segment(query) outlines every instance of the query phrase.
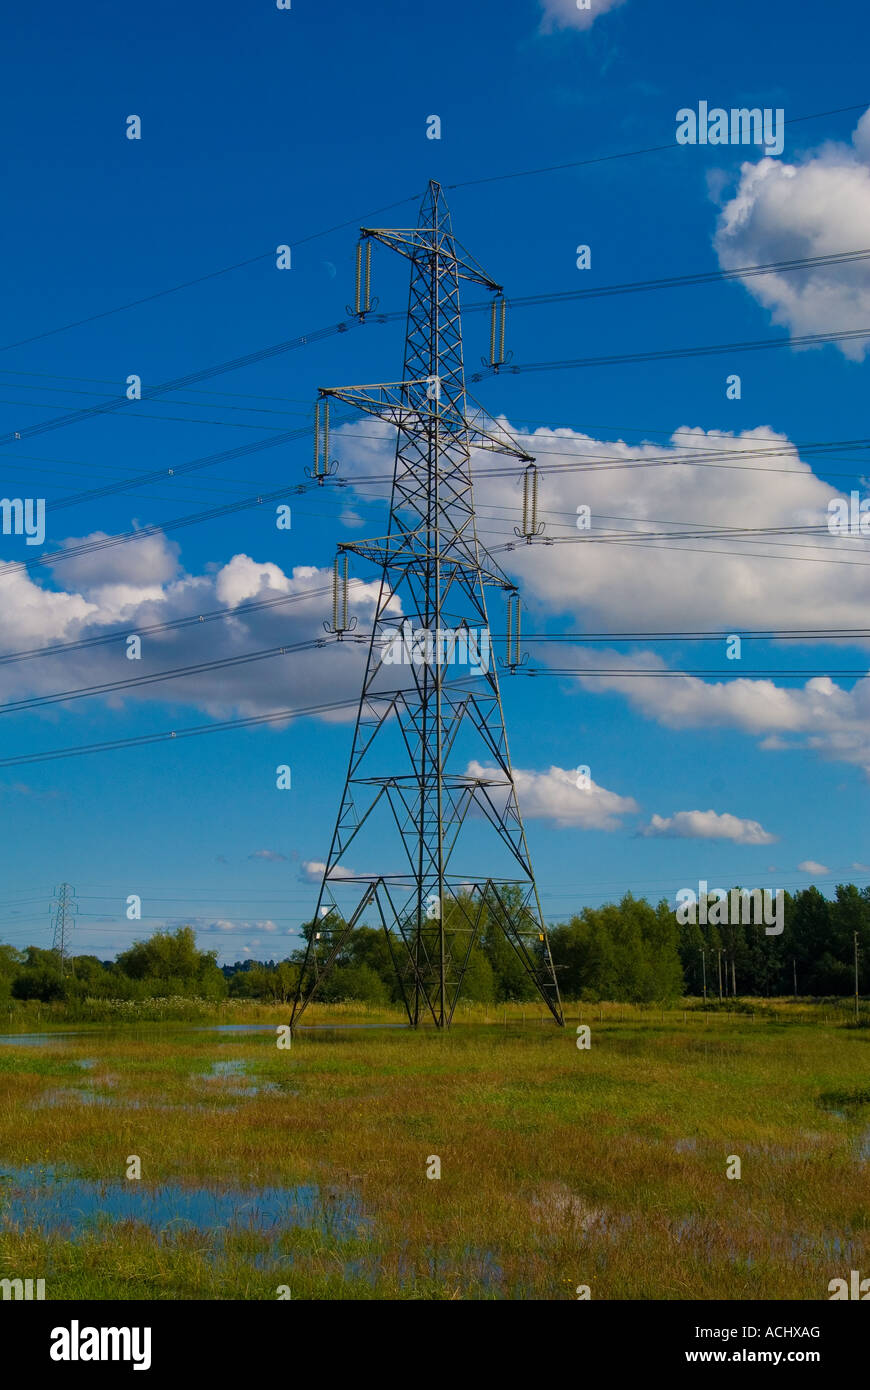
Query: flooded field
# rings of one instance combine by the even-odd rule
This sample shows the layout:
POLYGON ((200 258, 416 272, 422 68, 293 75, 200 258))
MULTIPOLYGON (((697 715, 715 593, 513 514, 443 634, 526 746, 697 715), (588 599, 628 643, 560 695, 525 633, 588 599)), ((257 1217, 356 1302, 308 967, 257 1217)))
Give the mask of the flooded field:
POLYGON ((329 1019, 326 1008, 286 1049, 277 1046, 277 1022, 97 1025, 0 1035, 0 1276, 46 1279, 46 1298, 296 1298, 573 1298, 584 1283, 595 1298, 826 1298, 828 1281, 870 1265, 868 1170, 870 1159, 870 1031, 819 1017, 709 1016, 624 1009, 591 1019, 592 1045, 580 1051, 574 1033, 512 1015, 496 1023, 462 1022, 447 1037, 384 1020, 329 1019))

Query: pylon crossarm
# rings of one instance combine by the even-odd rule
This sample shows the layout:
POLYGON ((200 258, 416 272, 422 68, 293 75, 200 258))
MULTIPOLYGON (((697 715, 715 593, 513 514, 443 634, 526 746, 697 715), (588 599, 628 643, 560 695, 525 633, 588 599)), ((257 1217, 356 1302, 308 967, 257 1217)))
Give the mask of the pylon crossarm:
POLYGON ((361 237, 370 237, 416 263, 436 253, 442 260, 449 261, 457 277, 477 284, 495 293, 502 293, 502 287, 488 276, 472 257, 462 248, 463 255, 457 255, 454 248, 460 244, 453 238, 448 238, 437 230, 419 227, 404 229, 390 229, 360 228, 361 237))
POLYGON ((321 395, 337 399, 408 433, 426 434, 435 421, 445 435, 461 441, 465 447, 507 455, 526 463, 534 462, 534 456, 520 446, 505 427, 499 426, 493 429, 481 423, 486 414, 479 405, 474 416, 469 417, 464 411, 462 401, 450 401, 445 378, 433 376, 394 383, 381 383, 364 386, 318 388, 321 395), (440 394, 431 396, 426 393, 437 390, 440 394), (445 399, 449 409, 444 409, 445 399))

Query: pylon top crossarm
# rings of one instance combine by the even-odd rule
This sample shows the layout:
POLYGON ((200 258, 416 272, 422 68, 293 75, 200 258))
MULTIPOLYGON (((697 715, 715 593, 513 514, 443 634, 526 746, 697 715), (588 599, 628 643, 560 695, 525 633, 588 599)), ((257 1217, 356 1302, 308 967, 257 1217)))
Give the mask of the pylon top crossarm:
MULTIPOLYGON (((425 530, 421 525, 413 532, 405 533, 401 540, 388 536, 356 542, 342 542, 338 550, 343 553, 350 552, 386 570, 404 571, 424 561, 438 559, 443 566, 452 566, 461 578, 481 577, 482 583, 513 592, 517 586, 487 553, 488 567, 472 561, 466 556, 453 556, 443 549, 437 550, 425 543, 425 530)), ((402 621, 402 614, 395 613, 396 622, 402 621)))
POLYGON ((435 254, 452 268, 457 277, 479 285, 497 294, 503 293, 503 287, 492 279, 462 247, 459 255, 455 248, 459 245, 450 233, 438 228, 418 227, 406 229, 390 229, 360 228, 361 237, 374 239, 394 250, 416 264, 423 263, 435 254))

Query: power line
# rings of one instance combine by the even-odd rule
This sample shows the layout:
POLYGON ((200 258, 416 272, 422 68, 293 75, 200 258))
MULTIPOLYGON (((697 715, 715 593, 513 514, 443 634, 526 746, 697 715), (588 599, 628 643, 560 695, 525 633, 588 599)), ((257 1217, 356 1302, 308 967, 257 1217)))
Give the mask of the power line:
MULTIPOLYGON (((319 648, 334 644, 335 639, 319 638, 184 666, 167 670, 55 693, 43 696, 35 696, 0 704, 0 715, 19 712, 88 697, 136 689, 140 687, 193 675, 207 673, 319 648)), ((349 641, 360 640, 348 637, 349 641)))
MULTIPOLYGON (((552 166, 546 166, 510 173, 476 178, 446 185, 448 190, 469 187, 578 168, 680 148, 674 139, 667 143, 613 154, 593 157, 552 166)), ((782 123, 786 125, 795 124, 822 118, 826 116, 867 109, 868 101, 860 103, 798 117, 792 117, 782 123)))
MULTIPOLYGON (((331 586, 327 585, 295 594, 281 594, 269 599, 240 604, 232 608, 213 610, 200 614, 193 614, 163 623, 137 625, 135 631, 138 636, 144 637, 206 623, 234 618, 241 614, 302 602, 331 593, 331 586)), ((131 630, 129 625, 93 637, 10 653, 0 653, 0 665, 33 658, 57 655, 126 640, 131 630)))
MULTIPOLYGON (((349 324, 342 322, 255 351, 231 360, 142 389, 139 399, 148 400, 220 374, 238 370, 290 351, 349 331, 349 324)), ((0 436, 0 446, 77 423, 125 408, 134 403, 125 394, 105 402, 88 407, 0 436)))
POLYGON ((626 365, 666 360, 680 360, 704 356, 773 348, 811 346, 843 341, 853 341, 870 337, 870 328, 785 337, 780 339, 765 339, 634 353, 528 363, 503 366, 498 369, 490 368, 474 374, 470 379, 475 382, 503 373, 518 374, 531 372, 602 366, 626 365))
MULTIPOLYGON (((617 283, 596 287, 510 297, 507 302, 510 308, 532 307, 655 290, 697 286, 753 277, 759 275, 788 273, 804 269, 819 269, 830 266, 857 263, 870 258, 870 249, 858 249, 811 257, 807 257, 664 277, 617 283)), ((488 301, 466 306, 462 312, 482 312, 491 308, 488 301)))
MULTIPOLYGON (((1 351, 28 344, 116 314, 222 276, 231 272, 274 256, 275 248, 198 277, 164 289, 127 303, 17 341, 0 346, 1 351)), ((327 229, 307 235, 292 242, 292 247, 300 246, 350 226, 358 225, 359 219, 355 218, 327 229)), ((363 215, 363 221, 416 199, 416 194, 389 204, 363 215)))
MULTIPOLYGON (((594 290, 558 292, 552 295, 533 295, 513 301, 518 305, 532 305, 581 298, 728 280, 758 274, 779 272, 866 259, 870 251, 856 250, 833 253, 829 256, 805 258, 689 275, 600 287, 594 290)), ((348 331, 351 325, 347 322, 340 322, 230 360, 142 390, 138 400, 150 400, 217 375, 241 369, 267 359, 348 331)), ((516 365, 507 368, 511 373, 560 367, 663 359, 766 346, 781 345, 780 340, 763 340, 755 343, 721 345, 712 348, 672 350, 666 353, 627 355, 612 358, 580 359, 574 362, 516 365)), ((128 407, 132 402, 124 395, 0 436, 0 446, 128 407)), ((870 330, 833 335, 814 335, 782 340, 795 345, 832 341, 869 335, 870 330)), ((404 310, 372 315, 374 321, 384 324, 404 317, 404 310)), ((493 373, 477 373, 471 379, 476 382, 493 373)), ((488 306, 479 304, 472 307, 478 311, 488 306)))
POLYGON ((352 700, 333 701, 295 709, 278 710, 263 715, 253 716, 124 739, 107 741, 37 754, 26 754, 0 760, 0 767, 18 765, 136 746, 144 746, 171 740, 213 733, 235 728, 254 727, 261 724, 282 722, 295 718, 336 711, 347 708, 357 708, 359 701, 357 697, 352 700))
MULTIPOLYGON (((39 753, 22 754, 0 760, 0 767, 16 766, 164 742, 176 739, 283 721, 346 709, 357 709, 360 701, 358 697, 292 709, 278 710, 265 714, 117 740, 105 741, 39 753)), ((741 680, 770 677, 807 680, 824 676, 864 679, 868 673, 862 669, 837 671, 787 670, 772 669, 743 671, 689 669, 681 671, 629 668, 538 668, 516 667, 513 673, 536 678, 549 675, 609 678, 618 677, 652 679, 712 676, 719 680, 741 680)))
MULTIPOLYGON (((128 310, 217 278, 271 257, 276 253, 273 247, 266 251, 197 277, 163 289, 124 304, 1 346, 0 351, 22 346, 128 310)), ((674 140, 667 144, 589 158, 564 164, 466 180, 447 185, 449 189, 477 186, 488 183, 587 166, 678 148, 674 140)), ((410 195, 358 217, 294 240, 290 245, 297 247, 351 226, 357 226, 382 213, 415 201, 418 195, 410 195)), ((864 102, 808 115, 790 118, 783 123, 789 125, 865 109, 868 103, 864 102)))

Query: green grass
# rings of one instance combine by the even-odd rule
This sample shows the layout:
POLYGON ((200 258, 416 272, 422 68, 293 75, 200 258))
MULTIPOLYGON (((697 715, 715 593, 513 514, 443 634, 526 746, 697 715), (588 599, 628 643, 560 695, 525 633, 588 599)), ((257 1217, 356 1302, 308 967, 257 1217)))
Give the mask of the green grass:
MULTIPOLYGON (((593 1027, 590 1051, 576 1049, 577 1005, 567 1029, 558 1030, 532 1007, 467 1008, 448 1035, 394 1030, 297 1034, 291 1051, 279 1051, 271 1034, 200 1033, 176 1024, 78 1025, 82 1034, 41 1048, 0 1046, 0 1170, 36 1164, 68 1169, 82 1177, 123 1183, 127 1154, 142 1157, 142 1187, 154 1184, 257 1188, 319 1184, 326 1214, 323 1227, 264 1232, 157 1232, 139 1222, 109 1222, 74 1239, 22 1227, 0 1234, 0 1274, 46 1278, 50 1298, 272 1298, 287 1283, 294 1298, 574 1298, 577 1284, 589 1284, 593 1298, 827 1298, 829 1281, 855 1267, 870 1275, 868 1163, 857 1146, 870 1125, 870 1030, 849 1029, 831 1007, 758 1002, 752 1013, 642 1010, 623 1005, 581 1006, 581 1017, 593 1027), (329 1189, 354 1192, 372 1225, 343 1239, 328 1227, 329 1189), (246 1076, 209 1079, 213 1061, 244 1060, 246 1076), (441 1180, 425 1178, 430 1154, 441 1158, 441 1180), (741 1179, 725 1177, 729 1155, 742 1158, 741 1179), (109 1105, 81 1104, 82 1089, 112 1099, 109 1105)), ((371 1021, 391 1012, 318 1006, 304 1022, 371 1021)), ((234 1020, 283 1021, 286 1010, 253 1005, 231 1011, 234 1020)))

